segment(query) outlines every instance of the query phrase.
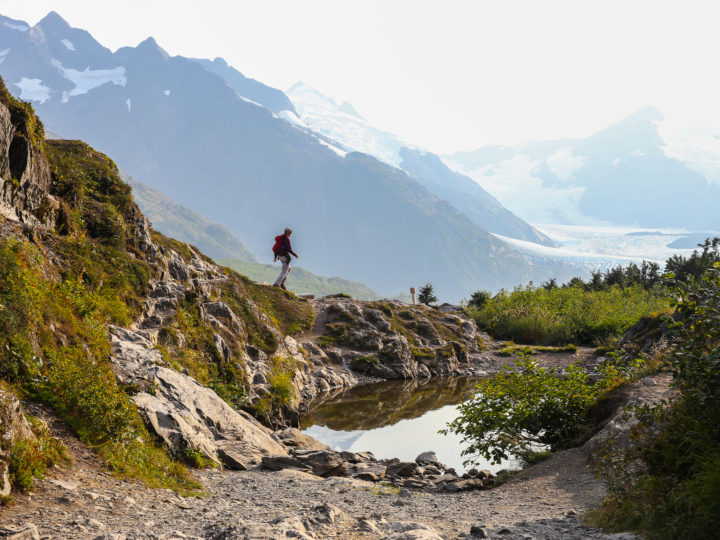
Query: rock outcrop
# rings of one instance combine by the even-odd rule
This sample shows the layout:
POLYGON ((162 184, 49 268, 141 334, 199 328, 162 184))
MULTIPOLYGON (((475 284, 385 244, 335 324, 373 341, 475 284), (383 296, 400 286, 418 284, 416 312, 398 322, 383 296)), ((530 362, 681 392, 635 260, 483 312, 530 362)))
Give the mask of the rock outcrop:
POLYGON ((22 406, 17 398, 8 391, 0 390, 0 495, 5 496, 9 495, 11 491, 11 486, 9 474, 9 454, 14 444, 20 441, 30 439, 34 439, 35 437, 24 415, 22 406))
POLYGON ((118 379, 124 384, 142 390, 133 396, 133 400, 143 415, 148 425, 167 445, 176 457, 188 452, 198 452, 218 465, 234 469, 246 469, 249 465, 258 463, 264 454, 283 455, 287 454, 285 447, 271 436, 271 432, 248 414, 234 409, 219 397, 214 391, 201 385, 191 377, 168 368, 160 352, 152 347, 152 343, 138 333, 114 327, 111 332, 113 360, 118 379))
POLYGON ((33 114, 23 106, 11 101, 4 85, 0 80, 0 214, 8 219, 32 225, 54 226, 58 218, 60 210, 60 203, 50 192, 51 176, 47 160, 39 146, 43 141, 44 135, 33 114))
POLYGON ((319 320, 325 322, 316 330, 322 334, 316 341, 322 350, 303 344, 311 360, 345 366, 356 373, 379 379, 408 379, 447 375, 475 375, 483 373, 494 361, 483 353, 490 340, 458 306, 442 311, 423 305, 410 305, 395 301, 361 302, 345 298, 326 298, 315 303, 319 320))

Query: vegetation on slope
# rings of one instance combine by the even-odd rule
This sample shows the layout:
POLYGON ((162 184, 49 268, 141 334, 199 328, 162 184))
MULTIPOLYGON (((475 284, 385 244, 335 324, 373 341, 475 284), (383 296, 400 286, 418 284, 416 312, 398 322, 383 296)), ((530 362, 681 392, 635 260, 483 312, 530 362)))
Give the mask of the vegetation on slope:
POLYGON ((666 261, 665 271, 661 273, 658 264, 645 262, 639 266, 634 264, 612 268, 603 273, 594 272, 588 282, 576 277, 560 287, 554 278, 537 287, 532 284, 509 291, 503 290, 494 295, 484 291, 474 292, 469 302, 478 326, 496 338, 528 344, 563 345, 572 343, 599 346, 614 342, 642 317, 654 317, 671 309, 669 296, 664 282, 671 277, 683 281, 699 278, 707 267, 720 260, 720 239, 708 239, 690 257, 674 256, 666 261))
POLYGON ((720 264, 715 264, 702 278, 685 283, 677 282, 672 292, 679 316, 674 333, 674 349, 665 367, 673 373, 673 384, 679 395, 676 400, 651 407, 642 407, 635 411, 641 421, 631 432, 631 445, 625 450, 608 452, 601 460, 601 471, 608 484, 610 495, 593 517, 597 524, 617 529, 642 531, 648 538, 716 538, 720 527, 720 264))

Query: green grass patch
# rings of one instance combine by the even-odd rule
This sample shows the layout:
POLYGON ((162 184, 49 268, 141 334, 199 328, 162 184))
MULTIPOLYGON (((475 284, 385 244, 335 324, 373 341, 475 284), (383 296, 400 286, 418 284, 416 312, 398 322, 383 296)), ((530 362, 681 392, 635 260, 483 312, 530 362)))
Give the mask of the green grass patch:
POLYGON ((650 315, 668 313, 670 309, 669 299, 663 290, 656 288, 648 290, 640 286, 627 287, 613 286, 600 291, 585 290, 579 287, 570 287, 549 289, 529 285, 509 291, 502 291, 486 301, 480 309, 470 309, 479 327, 498 339, 508 339, 521 343, 530 343, 542 345, 561 345, 569 343, 588 345, 599 345, 609 339, 619 337, 642 317, 650 315))

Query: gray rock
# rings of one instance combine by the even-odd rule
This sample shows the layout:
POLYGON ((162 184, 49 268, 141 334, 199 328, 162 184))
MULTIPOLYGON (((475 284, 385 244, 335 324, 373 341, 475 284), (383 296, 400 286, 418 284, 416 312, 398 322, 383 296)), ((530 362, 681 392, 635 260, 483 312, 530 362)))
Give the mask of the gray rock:
POLYGON ((276 431, 274 434, 278 441, 288 447, 292 447, 317 450, 321 450, 330 449, 326 444, 321 443, 314 438, 301 432, 298 428, 287 428, 285 429, 276 431))
POLYGON ((292 453, 298 460, 312 468, 314 474, 322 477, 339 476, 348 476, 349 466, 339 453, 331 450, 297 450, 292 453))
POLYGON ((40 536, 36 524, 28 523, 17 527, 6 527, 0 526, 0 539, 9 540, 40 540, 40 536))
POLYGON ((379 530, 375 522, 372 520, 364 518, 360 518, 358 521, 358 530, 365 532, 375 532, 379 530))
POLYGON ((164 367, 145 365, 145 377, 153 383, 155 394, 141 392, 133 396, 133 400, 151 428, 168 446, 175 455, 179 455, 185 448, 192 448, 200 452, 217 464, 236 469, 246 468, 248 463, 258 463, 263 455, 288 455, 285 447, 273 439, 269 430, 247 414, 235 410, 210 389, 203 387, 192 378, 164 367))
POLYGON ((410 477, 418 472, 418 467, 416 463, 410 462, 398 462, 396 463, 388 464, 387 469, 387 475, 394 475, 402 477, 410 477))
POLYGON ((490 535, 488 531, 485 527, 476 525, 473 525, 470 530, 470 533, 476 538, 490 538, 490 535))
POLYGON ((433 463, 437 462, 437 454, 433 451, 428 451, 422 453, 415 458, 416 463, 422 464, 427 463, 433 463))
POLYGON ((286 455, 273 455, 271 456, 263 456, 261 460, 262 468, 272 471, 277 471, 288 468, 294 468, 307 469, 307 466, 301 461, 293 457, 286 455))
POLYGON ((376 482, 384 478, 386 474, 387 468, 385 465, 375 462, 365 462, 361 463, 358 463, 351 466, 348 473, 351 476, 356 477, 362 480, 366 480, 376 482))

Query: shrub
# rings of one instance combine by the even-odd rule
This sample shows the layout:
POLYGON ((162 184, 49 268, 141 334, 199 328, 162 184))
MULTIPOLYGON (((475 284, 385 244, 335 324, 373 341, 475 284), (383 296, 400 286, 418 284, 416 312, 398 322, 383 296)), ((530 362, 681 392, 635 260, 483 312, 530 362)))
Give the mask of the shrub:
POLYGON ((672 293, 679 321, 674 326, 674 349, 668 358, 668 368, 673 372, 673 383, 680 396, 672 402, 634 409, 640 421, 631 434, 631 445, 619 451, 610 450, 599 457, 600 471, 608 486, 609 495, 592 518, 596 524, 615 529, 633 529, 641 531, 649 538, 716 538, 720 525, 720 264, 716 263, 700 280, 675 281, 672 293))
POLYGON ((596 397, 596 391, 588 382, 587 376, 582 369, 573 365, 569 366, 562 375, 555 369, 542 368, 532 359, 524 355, 517 361, 517 371, 506 368, 496 377, 481 381, 476 387, 477 392, 473 398, 459 406, 460 416, 451 422, 445 432, 453 432, 463 436, 463 443, 470 443, 461 453, 469 457, 468 463, 481 456, 496 463, 513 455, 518 457, 538 451, 547 446, 554 450, 571 445, 582 430, 587 418, 588 412, 596 397))
POLYGON ((44 424, 29 417, 33 432, 37 435, 35 439, 22 440, 17 442, 10 448, 9 457, 9 470, 11 486, 21 492, 26 493, 31 488, 34 478, 42 478, 48 468, 67 458, 67 453, 63 443, 49 435, 47 428, 44 424))

